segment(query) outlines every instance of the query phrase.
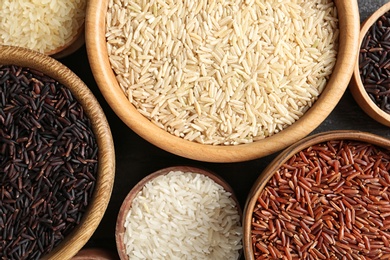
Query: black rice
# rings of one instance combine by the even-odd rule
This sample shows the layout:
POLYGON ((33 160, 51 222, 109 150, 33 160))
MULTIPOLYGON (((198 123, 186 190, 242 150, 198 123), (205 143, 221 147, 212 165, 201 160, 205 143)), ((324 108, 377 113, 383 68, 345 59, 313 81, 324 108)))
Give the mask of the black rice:
POLYGON ((27 68, 9 65, 0 65, 0 259, 38 259, 47 254, 63 240, 79 223, 91 199, 96 180, 98 148, 89 118, 85 114, 83 108, 67 87, 40 72, 27 68))
POLYGON ((381 109, 387 113, 390 113, 390 12, 386 12, 373 24, 364 37, 360 48, 359 61, 360 76, 366 91, 373 102, 381 109))

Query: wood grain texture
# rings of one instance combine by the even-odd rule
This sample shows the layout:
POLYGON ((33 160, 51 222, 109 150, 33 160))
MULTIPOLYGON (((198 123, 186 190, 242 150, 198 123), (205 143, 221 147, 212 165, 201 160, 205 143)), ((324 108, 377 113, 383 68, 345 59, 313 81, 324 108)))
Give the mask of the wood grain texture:
POLYGON ((98 226, 104 214, 110 199, 112 191, 115 174, 115 154, 113 141, 111 131, 103 110, 91 91, 78 76, 60 62, 46 55, 26 49, 18 47, 0 46, 0 64, 7 65, 14 65, 28 67, 42 72, 69 88, 72 93, 83 107, 86 114, 90 119, 97 141, 99 150, 98 159, 98 167, 97 180, 94 193, 86 212, 81 222, 70 235, 69 235, 49 254, 42 259, 59 259, 57 260, 69 259, 79 251, 88 241, 98 226))
POLYGON ((333 131, 325 132, 310 136, 305 138, 286 149, 282 152, 271 162, 268 165, 262 172, 257 179, 249 192, 247 200, 244 207, 243 226, 244 232, 243 243, 245 259, 250 260, 254 260, 254 252, 252 246, 252 238, 251 231, 252 225, 253 211, 261 192, 265 187, 276 171, 288 160, 295 154, 313 145, 332 140, 353 140, 372 144, 386 149, 390 149, 390 139, 369 133, 358 131, 353 131, 339 130, 337 131, 333 131))
POLYGON ((146 184, 154 179, 159 176, 165 175, 172 171, 191 172, 205 175, 211 179, 216 183, 222 186, 224 190, 231 193, 231 197, 236 203, 239 214, 242 216, 242 211, 239 203, 231 186, 221 177, 215 173, 208 170, 197 167, 185 166, 174 166, 158 170, 146 176, 134 186, 123 201, 122 205, 119 212, 116 224, 115 236, 118 253, 121 260, 128 260, 128 258, 124 242, 124 235, 125 231, 124 224, 125 223, 127 214, 131 207, 132 202, 137 195, 143 188, 146 184))
MULTIPOLYGON (((366 113, 372 118, 380 123, 390 127, 390 114, 386 113, 381 109, 372 101, 367 92, 361 80, 358 58, 355 64, 353 77, 352 78, 350 88, 352 94, 356 101, 365 113, 366 113)), ((372 25, 376 22, 378 18, 382 16, 385 13, 390 10, 390 1, 382 6, 368 17, 362 24, 360 31, 359 40, 359 49, 363 40, 363 39, 372 25)))
POLYGON ((154 145, 171 153, 190 159, 211 162, 237 162, 251 160, 269 155, 286 147, 306 136, 324 121, 338 103, 347 87, 352 75, 354 63, 357 57, 359 29, 359 11, 356 0, 336 1, 340 23, 340 44, 337 62, 333 73, 324 91, 311 109, 300 119, 291 126, 273 136, 248 144, 232 146, 218 146, 206 145, 185 140, 175 136, 156 126, 138 112, 134 106, 130 103, 121 89, 109 64, 105 36, 105 14, 109 0, 93 0, 88 2, 86 22, 86 46, 90 65, 96 82, 104 97, 113 110, 123 122, 137 134, 154 145))

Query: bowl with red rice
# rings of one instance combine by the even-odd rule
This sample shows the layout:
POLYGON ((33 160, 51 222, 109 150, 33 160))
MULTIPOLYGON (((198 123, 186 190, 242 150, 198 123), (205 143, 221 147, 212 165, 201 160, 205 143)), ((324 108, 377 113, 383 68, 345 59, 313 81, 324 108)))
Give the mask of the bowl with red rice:
POLYGON ((244 251, 246 259, 268 259, 272 258, 297 259, 321 259, 364 258, 369 259, 377 257, 387 259, 390 254, 390 229, 389 198, 390 140, 386 138, 366 132, 337 130, 310 136, 291 146, 278 155, 259 176, 248 196, 244 211, 244 251))

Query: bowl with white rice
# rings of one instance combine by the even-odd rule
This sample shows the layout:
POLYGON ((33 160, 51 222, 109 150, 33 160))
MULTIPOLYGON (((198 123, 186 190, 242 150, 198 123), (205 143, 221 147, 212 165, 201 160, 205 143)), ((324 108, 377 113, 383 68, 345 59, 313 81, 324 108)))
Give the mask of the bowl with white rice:
POLYGON ((124 200, 117 219, 116 230, 116 242, 119 255, 121 260, 130 259, 208 259, 212 260, 227 259, 239 259, 242 253, 242 230, 241 223, 242 211, 230 185, 214 173, 204 169, 185 166, 175 166, 162 169, 146 176, 132 189, 124 200))
POLYGON ((85 43, 84 36, 84 25, 87 0, 20 0, 18 1, 3 1, 0 7, 0 44, 5 45, 23 47, 49 55, 56 58, 61 58, 71 54, 78 49, 85 43))
POLYGON ((195 160, 215 162, 237 162, 259 158, 281 150, 309 134, 328 116, 340 99, 349 83, 358 51, 359 14, 356 0, 338 1, 327 0, 233 1, 228 0, 220 1, 209 0, 195 1, 161 1, 93 0, 88 2, 86 18, 86 43, 89 60, 94 77, 103 95, 113 110, 132 130, 151 143, 172 153, 195 160))

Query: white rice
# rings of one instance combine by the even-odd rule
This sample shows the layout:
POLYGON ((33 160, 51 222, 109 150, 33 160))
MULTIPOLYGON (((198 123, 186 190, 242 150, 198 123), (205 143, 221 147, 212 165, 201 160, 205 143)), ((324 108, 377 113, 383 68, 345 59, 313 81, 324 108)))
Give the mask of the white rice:
POLYGON ((0 8, 0 44, 18 46, 35 50, 43 53, 47 53, 63 45, 75 37, 78 31, 84 23, 86 4, 86 0, 19 0, 15 1, 2 1, 0 8))
POLYGON ((205 175, 190 172, 172 171, 166 175, 158 177, 148 182, 136 196, 126 217, 124 240, 126 252, 130 259, 198 259, 223 260, 238 259, 241 247, 242 230, 237 206, 230 193, 224 190, 221 186, 205 175))
POLYGON ((323 90, 336 62, 339 35, 337 11, 333 0, 226 0, 172 1, 110 0, 106 23, 106 39, 111 65, 122 89, 139 112, 152 122, 174 135, 200 143, 218 145, 233 145, 252 142, 275 134, 297 121, 314 103, 323 90))

